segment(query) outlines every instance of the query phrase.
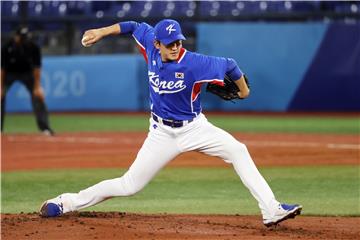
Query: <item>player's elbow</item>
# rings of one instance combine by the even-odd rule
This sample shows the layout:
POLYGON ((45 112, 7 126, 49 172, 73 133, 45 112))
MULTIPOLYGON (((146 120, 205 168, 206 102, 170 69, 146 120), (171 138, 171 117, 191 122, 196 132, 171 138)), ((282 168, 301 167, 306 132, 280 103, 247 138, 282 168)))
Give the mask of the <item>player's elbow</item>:
POLYGON ((248 97, 250 94, 250 90, 247 86, 244 90, 244 97, 248 97))
POLYGON ((250 89, 249 88, 246 88, 242 89, 242 90, 238 92, 239 97, 241 98, 245 98, 249 97, 250 93, 250 89))

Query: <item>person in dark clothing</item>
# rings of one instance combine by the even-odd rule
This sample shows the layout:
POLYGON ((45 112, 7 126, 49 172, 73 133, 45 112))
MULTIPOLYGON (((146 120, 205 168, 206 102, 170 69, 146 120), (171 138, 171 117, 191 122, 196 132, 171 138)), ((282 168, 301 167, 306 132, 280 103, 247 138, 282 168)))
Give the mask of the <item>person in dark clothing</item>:
POLYGON ((30 38, 30 34, 27 27, 20 27, 16 32, 13 38, 2 47, 1 54, 1 130, 3 131, 5 112, 5 105, 6 93, 15 81, 19 81, 24 85, 31 95, 32 105, 36 118, 37 126, 42 133, 46 135, 54 135, 54 131, 49 127, 48 113, 45 101, 43 90, 40 84, 41 68, 41 50, 30 38))

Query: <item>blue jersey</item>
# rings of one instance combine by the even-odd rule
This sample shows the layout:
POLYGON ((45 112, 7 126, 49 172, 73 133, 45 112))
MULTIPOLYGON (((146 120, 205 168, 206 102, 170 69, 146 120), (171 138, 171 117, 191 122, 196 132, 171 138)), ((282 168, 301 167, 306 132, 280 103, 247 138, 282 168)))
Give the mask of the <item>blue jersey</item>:
POLYGON ((182 47, 179 57, 176 61, 162 62, 159 50, 154 47, 154 29, 149 24, 143 23, 134 25, 132 33, 147 63, 148 69, 148 74, 150 97, 150 107, 152 112, 163 119, 180 120, 190 120, 201 113, 200 94, 202 84, 210 82, 216 83, 222 85, 224 77, 226 72, 237 70, 239 76, 235 80, 239 79, 242 74, 233 59, 218 57, 208 56, 188 51, 182 47))

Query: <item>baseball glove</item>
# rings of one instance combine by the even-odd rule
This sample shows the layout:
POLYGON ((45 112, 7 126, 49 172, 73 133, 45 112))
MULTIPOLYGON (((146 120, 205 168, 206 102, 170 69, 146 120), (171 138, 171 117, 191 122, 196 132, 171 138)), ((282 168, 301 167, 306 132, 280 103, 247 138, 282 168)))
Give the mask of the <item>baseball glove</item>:
MULTIPOLYGON (((216 95, 222 99, 228 101, 239 99, 241 99, 237 93, 240 91, 238 87, 229 77, 230 76, 225 75, 224 79, 224 83, 223 85, 219 85, 214 83, 208 83, 206 89, 206 91, 216 95)), ((245 81, 248 87, 250 88, 250 86, 247 78, 244 74, 245 81)))

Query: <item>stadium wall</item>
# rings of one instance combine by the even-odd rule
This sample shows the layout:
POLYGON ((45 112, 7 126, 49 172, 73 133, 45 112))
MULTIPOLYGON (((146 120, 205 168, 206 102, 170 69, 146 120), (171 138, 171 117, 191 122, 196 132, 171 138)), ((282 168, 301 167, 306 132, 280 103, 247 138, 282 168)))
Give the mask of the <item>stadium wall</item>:
POLYGON ((268 111, 360 111, 360 23, 352 23, 348 24, 340 23, 248 23, 244 24, 234 23, 204 23, 198 25, 197 33, 198 37, 197 48, 199 52, 211 55, 232 57, 236 60, 241 68, 248 76, 251 82, 251 97, 240 104, 229 104, 225 102, 214 102, 211 96, 206 96, 207 109, 244 110, 268 111))
MULTIPOLYGON (((235 59, 251 81, 252 97, 237 104, 222 101, 216 97, 209 94, 203 94, 203 108, 208 110, 239 111, 243 110, 252 111, 360 111, 360 24, 327 23, 201 23, 197 27, 197 46, 198 52, 211 55, 231 57, 235 59)), ((45 90, 48 107, 50 111, 142 111, 148 109, 147 98, 146 65, 140 55, 119 55, 48 57, 44 57, 43 62, 42 83, 45 90)), ((10 89, 7 99, 7 112, 26 112, 31 111, 29 96, 21 85, 16 84, 10 89)))

